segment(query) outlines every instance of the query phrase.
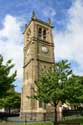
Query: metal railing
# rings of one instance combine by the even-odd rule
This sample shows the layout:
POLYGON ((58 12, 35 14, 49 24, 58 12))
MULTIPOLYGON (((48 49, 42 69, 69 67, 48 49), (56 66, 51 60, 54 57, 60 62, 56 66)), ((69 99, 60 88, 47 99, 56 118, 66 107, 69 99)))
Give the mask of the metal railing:
MULTIPOLYGON (((22 112, 20 117, 19 114, 19 113, 14 114, 16 113, 7 114, 9 113, 0 113, 0 125, 25 125, 23 124, 28 125, 28 122, 30 124, 32 122, 41 122, 54 121, 54 116, 55 116, 54 112, 50 112, 44 113, 40 112, 40 113, 35 112, 33 113, 23 113, 22 115, 22 112)), ((66 120, 69 119, 75 119, 79 117, 79 118, 82 117, 83 119, 83 110, 80 111, 76 110, 64 110, 62 113, 62 118, 63 122, 66 118, 66 120)), ((56 113, 59 114, 59 113, 60 112, 56 113)), ((79 123, 74 123, 77 124, 79 123)), ((57 116, 59 116, 58 114, 57 116)))

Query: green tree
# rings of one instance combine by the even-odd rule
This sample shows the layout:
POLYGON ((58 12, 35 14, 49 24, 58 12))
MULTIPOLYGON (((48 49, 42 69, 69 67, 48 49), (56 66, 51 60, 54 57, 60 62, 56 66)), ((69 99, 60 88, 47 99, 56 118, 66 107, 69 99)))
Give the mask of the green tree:
POLYGON ((10 113, 12 109, 20 109, 21 98, 20 94, 11 89, 11 90, 8 91, 6 96, 5 97, 0 99, 0 108, 6 108, 4 109, 8 110, 9 114, 10 113))
POLYGON ((77 104, 83 103, 83 77, 81 76, 71 75, 73 76, 69 78, 71 79, 69 79, 67 85, 65 89, 65 94, 67 94, 68 95, 67 100, 70 104, 74 104, 79 105, 77 104))
POLYGON ((6 93, 10 88, 14 87, 13 82, 15 81, 16 75, 16 71, 13 73, 12 74, 10 73, 12 68, 14 67, 14 63, 13 65, 11 60, 8 60, 5 65, 3 62, 3 58, 0 54, 0 98, 1 98, 6 95, 6 93))
POLYGON ((45 103, 49 103, 53 105, 51 106, 54 106, 55 112, 55 120, 54 124, 56 124, 57 120, 57 106, 60 101, 63 103, 67 102, 66 101, 71 102, 73 102, 71 103, 76 102, 77 96, 79 96, 77 101, 79 100, 80 102, 83 98, 83 85, 82 86, 81 81, 79 77, 72 75, 72 71, 70 65, 70 64, 67 60, 64 60, 60 61, 53 66, 52 69, 49 70, 45 72, 42 72, 39 79, 36 83, 37 90, 36 88, 36 91, 34 87, 34 95, 31 96, 33 97, 27 97, 30 98, 35 99, 45 103), (77 85, 77 87, 75 90, 75 86, 77 85), (78 93, 80 93, 81 91, 81 94, 78 95, 78 93), (81 90, 79 89, 80 87, 81 89, 81 90), (79 95, 81 95, 82 93, 82 96, 79 95), (79 99, 80 97, 80 101, 79 99), (78 92, 75 92, 76 91, 78 92))

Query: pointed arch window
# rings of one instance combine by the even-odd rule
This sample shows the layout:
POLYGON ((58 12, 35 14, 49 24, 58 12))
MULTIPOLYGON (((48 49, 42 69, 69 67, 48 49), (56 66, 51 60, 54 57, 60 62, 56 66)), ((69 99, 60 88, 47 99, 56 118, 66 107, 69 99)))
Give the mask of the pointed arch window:
POLYGON ((43 39, 46 39, 46 29, 44 29, 43 32, 43 39))
POLYGON ((42 108, 43 104, 42 101, 39 101, 39 108, 42 108))
POLYGON ((42 27, 38 27, 38 38, 42 39, 43 41, 43 39, 46 40, 46 37, 47 33, 46 29, 42 27))
POLYGON ((41 26, 38 30, 38 37, 41 38, 42 36, 42 30, 41 26))

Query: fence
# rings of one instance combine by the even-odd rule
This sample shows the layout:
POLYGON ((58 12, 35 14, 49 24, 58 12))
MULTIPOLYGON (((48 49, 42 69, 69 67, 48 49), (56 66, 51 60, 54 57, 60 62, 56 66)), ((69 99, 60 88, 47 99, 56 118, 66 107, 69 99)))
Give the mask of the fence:
POLYGON ((23 120, 28 121, 53 121, 55 113, 54 115, 54 112, 42 113, 32 112, 34 113, 21 113, 21 117, 19 117, 23 120))
POLYGON ((62 115, 63 117, 61 118, 66 119, 72 119, 79 118, 83 117, 83 109, 81 110, 63 110, 62 115))
MULTIPOLYGON (((54 121, 54 116, 55 116, 54 112, 42 113, 37 113, 33 112, 35 113, 27 113, 21 114, 21 118, 19 115, 19 113, 14 114, 16 113, 7 114, 9 113, 0 113, 0 125, 25 125, 23 124, 28 125, 28 123, 31 124, 33 122, 41 122, 39 121, 43 122, 44 121, 45 122, 50 121, 54 121)), ((79 117, 79 118, 82 117, 83 117, 83 110, 79 111, 75 110, 77 111, 73 110, 64 110, 62 113, 62 118, 63 122, 66 118, 66 120, 69 119, 75 119, 79 117)), ((58 125, 64 125, 64 123, 58 123, 58 125)), ((75 124, 73 122, 73 125, 80 125, 78 124, 80 123, 75 123, 75 124)), ((69 123, 66 125, 72 125, 71 123, 69 124, 69 123)))

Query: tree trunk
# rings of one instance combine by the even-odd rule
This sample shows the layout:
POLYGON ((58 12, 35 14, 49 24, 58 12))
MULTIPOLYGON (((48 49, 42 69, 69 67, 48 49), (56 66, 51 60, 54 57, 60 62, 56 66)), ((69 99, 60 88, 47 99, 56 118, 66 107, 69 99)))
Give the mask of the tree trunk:
POLYGON ((10 106, 8 109, 9 114, 10 116, 11 111, 10 106))
POLYGON ((57 105, 55 103, 54 110, 54 125, 57 125, 57 105))

